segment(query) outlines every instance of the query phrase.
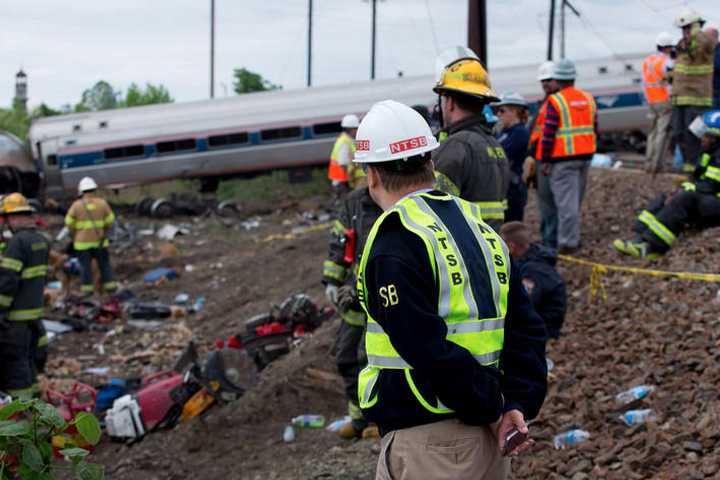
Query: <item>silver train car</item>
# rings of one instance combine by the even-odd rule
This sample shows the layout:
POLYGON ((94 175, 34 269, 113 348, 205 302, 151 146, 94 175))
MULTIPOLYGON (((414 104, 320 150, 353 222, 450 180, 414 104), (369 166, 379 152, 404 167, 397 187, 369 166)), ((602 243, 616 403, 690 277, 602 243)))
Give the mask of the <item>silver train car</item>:
MULTIPOLYGON (((182 178, 203 178, 212 182, 225 177, 277 169, 325 164, 340 126, 340 118, 347 113, 364 114, 373 103, 386 99, 394 99, 407 104, 433 106, 437 100, 432 91, 434 79, 431 75, 360 82, 342 85, 255 93, 219 99, 64 115, 36 120, 31 126, 28 138, 35 163, 41 166, 46 192, 49 196, 60 196, 73 192, 80 178, 89 174, 102 186, 111 187, 182 178)), ((648 128, 647 110, 642 93, 639 74, 642 56, 631 55, 623 58, 610 58, 578 62, 578 85, 594 94, 599 106, 599 128, 602 133, 624 132, 639 135, 648 128)), ((491 71, 494 87, 498 92, 517 91, 536 104, 543 95, 536 79, 537 65, 498 68, 491 71)))

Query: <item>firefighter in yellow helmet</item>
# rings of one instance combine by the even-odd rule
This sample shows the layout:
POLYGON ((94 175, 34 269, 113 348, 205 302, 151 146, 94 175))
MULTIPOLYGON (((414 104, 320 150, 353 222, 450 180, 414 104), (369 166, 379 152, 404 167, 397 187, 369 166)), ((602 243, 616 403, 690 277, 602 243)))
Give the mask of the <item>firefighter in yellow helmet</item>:
POLYGON ((443 128, 449 135, 432 154, 436 170, 437 188, 473 203, 479 207, 484 221, 497 230, 503 222, 507 206, 506 197, 510 179, 509 163, 501 145, 494 137, 483 113, 484 106, 499 100, 491 85, 489 76, 479 60, 469 57, 454 61, 444 69, 434 89, 439 96, 439 110, 442 116, 443 128))
POLYGON ((2 211, 5 221, 13 235, 7 242, 0 264, 0 390, 18 398, 28 398, 37 392, 37 372, 36 359, 38 346, 44 346, 41 340, 45 335, 42 325, 43 307, 43 291, 47 274, 49 248, 47 240, 37 230, 32 208, 21 193, 13 193, 4 197, 2 201, 2 211))
POLYGON ((94 258, 97 263, 101 275, 103 291, 108 292, 116 291, 117 285, 113 278, 108 249, 109 243, 107 236, 115 220, 115 215, 106 201, 95 193, 98 187, 95 181, 90 177, 84 177, 78 184, 78 198, 71 206, 65 218, 65 223, 73 237, 73 245, 82 269, 81 276, 82 280, 81 291, 87 295, 91 295, 94 290, 91 265, 94 258))

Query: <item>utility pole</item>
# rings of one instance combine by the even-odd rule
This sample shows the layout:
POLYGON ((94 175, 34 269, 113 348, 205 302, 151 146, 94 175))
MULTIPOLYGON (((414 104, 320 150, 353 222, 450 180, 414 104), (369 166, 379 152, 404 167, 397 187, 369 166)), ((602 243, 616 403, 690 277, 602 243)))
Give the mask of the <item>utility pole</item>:
POLYGON ((552 62, 553 58, 554 29, 555 17, 555 0, 550 1, 549 26, 548 40, 547 55, 547 60, 552 62))
POLYGON ((482 64, 487 68, 488 64, 487 37, 487 4, 486 0, 469 0, 468 5, 468 45, 478 56, 482 64))
POLYGON ((215 45, 215 0, 210 0, 210 98, 214 98, 214 59, 215 51, 214 53, 215 45))
POLYGON ((560 15, 560 29, 561 33, 560 58, 563 59, 565 58, 565 4, 566 6, 565 0, 561 0, 560 15))
POLYGON ((561 59, 564 59, 566 54, 566 26, 565 24, 566 20, 565 9, 568 8, 580 19, 580 14, 578 10, 567 0, 561 0, 561 59))
POLYGON ((313 0, 308 0, 308 21, 307 56, 307 86, 310 87, 312 80, 312 29, 313 7, 313 0))
POLYGON ((372 5, 372 12, 371 47, 371 69, 370 76, 371 80, 375 80, 375 71, 376 49, 376 18, 377 0, 370 0, 372 5))

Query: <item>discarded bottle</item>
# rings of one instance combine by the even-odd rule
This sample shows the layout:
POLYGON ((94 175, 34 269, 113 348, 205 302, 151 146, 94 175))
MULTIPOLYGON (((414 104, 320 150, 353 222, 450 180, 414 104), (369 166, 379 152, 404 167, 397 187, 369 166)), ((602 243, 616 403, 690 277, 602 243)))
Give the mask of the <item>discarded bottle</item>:
POLYGON ((549 373, 550 372, 554 369, 554 362, 548 357, 546 357, 547 372, 549 373))
POLYGON ((284 430, 283 433, 283 440, 285 443, 289 443, 294 442, 296 437, 294 428, 290 425, 287 425, 284 430))
POLYGON ((653 409, 643 409, 641 410, 630 410, 626 412, 619 416, 619 419, 624 422, 627 426, 631 426, 645 423, 648 420, 656 418, 653 409))
POLYGON ((205 304, 205 297, 203 296, 198 296, 190 309, 190 311, 194 313, 198 312, 202 310, 205 304))
POLYGON ((334 421, 329 424, 326 428, 326 430, 333 432, 335 432, 339 430, 343 425, 353 420, 350 416, 346 416, 343 418, 341 418, 334 421))
POLYGON ((648 385, 640 385, 632 388, 628 390, 622 392, 616 395, 616 399, 618 403, 622 405, 626 405, 632 402, 646 397, 651 393, 655 391, 655 387, 648 385))
POLYGON ((299 427, 308 428, 322 428, 325 424, 325 420, 324 416, 320 415, 300 415, 292 419, 292 425, 299 427))
POLYGON ((590 433, 583 430, 576 429, 562 433, 555 436, 553 442, 555 449, 563 449, 569 446, 575 445, 581 443, 585 441, 590 437, 590 433))
POLYGON ((186 293, 179 293, 175 298, 174 303, 177 305, 186 305, 189 301, 190 296, 186 293))

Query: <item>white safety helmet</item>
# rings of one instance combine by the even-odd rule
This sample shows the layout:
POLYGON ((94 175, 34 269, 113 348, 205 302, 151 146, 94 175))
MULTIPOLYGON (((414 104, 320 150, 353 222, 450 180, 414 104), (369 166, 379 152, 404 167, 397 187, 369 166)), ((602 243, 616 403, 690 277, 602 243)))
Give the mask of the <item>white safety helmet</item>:
POLYGON ((673 47, 677 43, 674 37, 670 34, 666 32, 662 32, 657 35, 656 41, 656 46, 663 48, 668 47, 673 47))
POLYGON ((359 124, 359 118, 354 114, 347 114, 342 118, 341 125, 342 128, 358 128, 359 124))
POLYGON ((490 104, 494 107, 497 107, 507 105, 513 105, 527 108, 528 104, 522 95, 516 92, 504 92, 500 97, 500 101, 495 103, 490 104))
POLYGON ((435 68, 436 77, 435 79, 436 83, 441 81, 444 71, 450 64, 454 63, 458 60, 466 58, 470 58, 479 60, 479 58, 473 50, 464 46, 454 46, 444 50, 436 57, 435 68))
POLYGON ((409 157, 422 154, 437 148, 439 144, 426 121, 420 114, 407 105, 391 100, 386 100, 374 104, 370 110, 364 117, 358 129, 355 143, 356 147, 354 162, 359 163, 377 163, 405 159, 409 157))
POLYGON ((538 71, 538 75, 537 80, 540 81, 548 80, 552 79, 552 75, 554 68, 554 61, 545 61, 539 66, 538 71))
POLYGON ((78 194, 81 195, 86 192, 96 190, 98 187, 94 179, 90 177, 85 177, 80 180, 78 187, 78 194))
POLYGON ((686 8, 676 17, 675 22, 675 26, 678 28, 682 28, 698 22, 705 22, 698 12, 691 8, 686 8))
POLYGON ((575 64, 570 60, 564 59, 555 63, 552 71, 551 78, 557 80, 574 80, 577 76, 575 64))

